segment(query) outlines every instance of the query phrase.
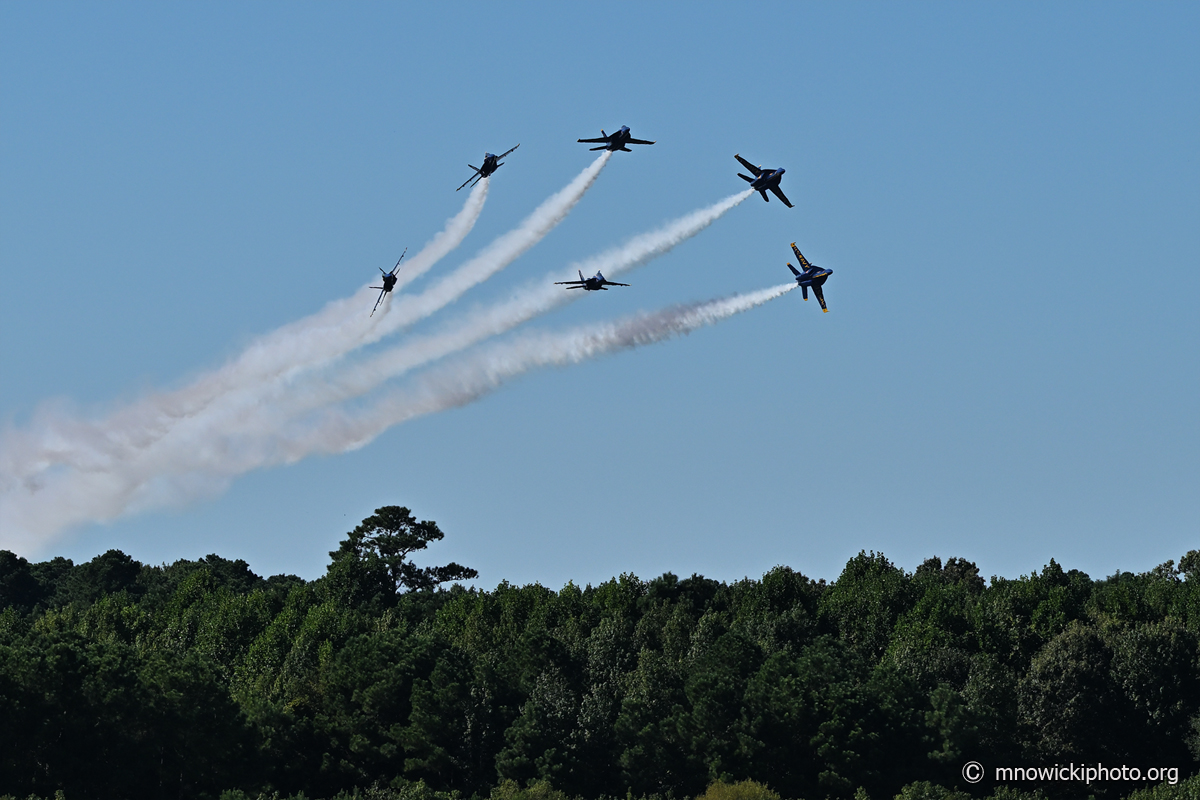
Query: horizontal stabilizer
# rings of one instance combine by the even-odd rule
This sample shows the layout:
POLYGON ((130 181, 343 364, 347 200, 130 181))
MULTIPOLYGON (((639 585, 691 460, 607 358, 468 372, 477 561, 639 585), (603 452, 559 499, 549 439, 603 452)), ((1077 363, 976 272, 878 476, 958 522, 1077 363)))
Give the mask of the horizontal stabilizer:
POLYGON ((796 277, 799 277, 801 274, 792 264, 788 263, 787 266, 796 277))
POLYGON ((754 179, 741 173, 737 173, 739 177, 740 177, 748 182, 754 183, 753 182, 754 179))
POLYGON ((590 148, 588 149, 592 151, 603 150, 607 149, 607 146, 601 146, 599 147, 590 148))

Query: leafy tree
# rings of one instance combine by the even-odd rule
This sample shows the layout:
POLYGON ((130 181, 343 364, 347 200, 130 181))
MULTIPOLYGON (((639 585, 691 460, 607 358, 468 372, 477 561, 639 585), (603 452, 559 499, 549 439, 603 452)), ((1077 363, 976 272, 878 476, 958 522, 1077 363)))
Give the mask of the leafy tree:
POLYGON ((0 550, 0 609, 12 607, 21 613, 28 613, 41 602, 44 596, 43 587, 36 578, 27 560, 7 550, 0 550))
POLYGON ((1022 720, 1029 730, 1030 756, 1053 763, 1057 760, 1109 760, 1121 752, 1118 744, 1122 729, 1129 723, 1130 711, 1111 671, 1112 653, 1096 629, 1074 622, 1039 652, 1019 686, 1019 704, 1022 720))
POLYGON ((821 611, 830 624, 840 633, 844 641, 877 657, 887 649, 895 622, 911 606, 912 596, 909 578, 881 554, 862 552, 848 562, 837 582, 821 598, 821 611))
POLYGON ((780 800, 780 795, 766 786, 752 780, 746 780, 736 783, 730 783, 719 780, 710 784, 704 794, 698 796, 695 800, 780 800))
POLYGON ((405 591, 428 591, 445 582, 467 580, 478 577, 477 571, 454 563, 438 567, 418 567, 407 559, 410 554, 426 548, 430 542, 441 540, 445 536, 434 521, 417 522, 407 507, 386 506, 378 509, 347 535, 337 550, 330 553, 332 559, 325 580, 335 594, 355 605, 392 605, 396 595, 405 591))

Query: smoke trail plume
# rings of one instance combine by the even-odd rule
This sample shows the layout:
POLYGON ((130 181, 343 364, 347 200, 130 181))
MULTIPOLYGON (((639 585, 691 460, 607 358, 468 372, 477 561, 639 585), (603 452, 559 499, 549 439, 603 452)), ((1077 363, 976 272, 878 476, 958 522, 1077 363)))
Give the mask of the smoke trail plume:
POLYGON ((468 404, 522 374, 537 368, 572 365, 611 352, 643 346, 681 335, 751 309, 797 288, 794 282, 762 290, 705 302, 676 306, 607 323, 584 326, 565 332, 533 334, 488 346, 423 374, 412 388, 391 393, 366 411, 350 412, 339 409, 326 411, 317 425, 299 425, 280 444, 276 452, 258 454, 276 463, 291 463, 313 453, 340 453, 364 446, 388 428, 413 418, 468 404))
MULTIPOLYGON (((213 479, 213 466, 229 456, 234 445, 223 433, 244 428, 259 415, 265 397, 274 387, 435 311, 519 257, 562 221, 596 180, 612 154, 605 151, 566 187, 544 202, 518 226, 425 293, 406 298, 382 317, 362 314, 374 292, 366 287, 353 297, 333 302, 316 315, 283 327, 257 341, 233 362, 180 390, 151 396, 96 422, 41 410, 27 432, 6 431, 0 453, 0 539, 15 546, 33 546, 41 537, 85 521, 107 521, 127 513, 221 492, 229 478, 213 479)), ((398 273, 398 284, 412 281, 462 241, 478 219, 490 182, 485 178, 473 188, 462 211, 398 273)))
MULTIPOLYGON (((40 412, 26 434, 6 433, 0 453, 0 492, 6 491, 6 480, 35 481, 38 474, 57 465, 77 465, 86 470, 104 463, 114 463, 136 455, 174 430, 181 422, 207 411, 214 402, 249 386, 265 385, 336 359, 354 347, 376 321, 361 312, 375 292, 365 286, 353 296, 328 303, 321 311, 260 337, 230 363, 201 377, 182 389, 150 395, 99 421, 84 421, 77 418, 40 412)), ((477 222, 488 194, 489 180, 484 178, 473 188, 459 213, 413 257, 399 279, 410 282, 459 245, 477 222)))
POLYGON ((452 272, 428 290, 416 295, 403 295, 395 299, 383 320, 373 331, 370 341, 374 341, 399 328, 429 316, 460 297, 466 291, 490 277, 534 246, 565 218, 596 180, 612 155, 612 151, 605 151, 567 186, 545 201, 516 228, 498 238, 472 259, 452 272))
MULTIPOLYGON (((173 463, 179 464, 193 459, 197 444, 190 438, 205 442, 221 440, 231 443, 223 452, 251 447, 269 447, 269 439, 280 436, 297 416, 367 393, 400 374, 459 351, 582 296, 583 292, 568 292, 553 284, 555 273, 520 290, 513 299, 489 308, 473 310, 467 317, 440 333, 413 337, 379 355, 346 367, 333 374, 310 375, 310 380, 279 382, 270 387, 270 393, 241 398, 242 413, 208 414, 203 430, 188 431, 188 436, 177 437, 178 456, 173 463), (249 444, 258 439, 262 444, 249 444)), ((706 228, 753 193, 747 190, 667 223, 653 231, 633 237, 621 245, 570 266, 568 274, 586 268, 589 273, 597 269, 615 275, 652 260, 706 228)), ((235 407, 234 398, 223 404, 227 410, 235 407)))
MULTIPOLYGON (((369 360, 350 366, 299 391, 292 385, 278 399, 287 408, 272 406, 272 418, 286 424, 288 414, 319 407, 364 394, 391 378, 509 330, 537 316, 581 297, 585 293, 565 291, 553 282, 562 275, 554 273, 519 290, 514 298, 490 308, 474 311, 466 318, 444 332, 412 338, 369 360)), ((674 220, 653 231, 633 237, 621 245, 570 266, 565 272, 573 277, 579 270, 588 276, 596 271, 617 275, 653 260, 700 232, 754 193, 747 190, 674 220)), ((265 421, 259 430, 265 432, 271 421, 265 421)))
POLYGON ((391 426, 414 417, 469 403, 517 376, 532 369, 576 363, 609 352, 640 346, 683 334, 755 307, 796 287, 789 284, 720 300, 675 307, 606 324, 586 326, 562 333, 530 335, 479 349, 424 373, 408 390, 391 393, 365 411, 330 410, 308 420, 297 420, 277 438, 234 441, 183 431, 180 435, 195 446, 183 464, 177 448, 151 448, 126 461, 97 458, 90 463, 72 464, 69 470, 51 470, 39 475, 36 484, 6 475, 0 488, 0 534, 3 547, 20 551, 34 548, 67 527, 84 522, 110 520, 122 515, 220 493, 240 473, 270 465, 293 462, 313 453, 341 452, 363 446, 391 426))

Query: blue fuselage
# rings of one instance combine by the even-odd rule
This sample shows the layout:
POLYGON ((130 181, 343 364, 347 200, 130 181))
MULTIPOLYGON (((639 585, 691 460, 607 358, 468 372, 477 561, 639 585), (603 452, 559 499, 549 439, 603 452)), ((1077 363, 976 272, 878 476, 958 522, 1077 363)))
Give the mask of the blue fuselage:
POLYGON ((629 126, 622 126, 620 129, 612 134, 611 139, 606 148, 607 150, 614 151, 623 149, 632 137, 629 126))
POLYGON ((786 170, 783 168, 779 168, 773 171, 764 171, 751 182, 751 188, 757 191, 769 190, 773 187, 778 188, 780 184, 780 181, 786 170))
POLYGON ((796 277, 796 282, 803 287, 818 287, 824 284, 829 276, 833 273, 832 269, 825 269, 813 266, 796 277))

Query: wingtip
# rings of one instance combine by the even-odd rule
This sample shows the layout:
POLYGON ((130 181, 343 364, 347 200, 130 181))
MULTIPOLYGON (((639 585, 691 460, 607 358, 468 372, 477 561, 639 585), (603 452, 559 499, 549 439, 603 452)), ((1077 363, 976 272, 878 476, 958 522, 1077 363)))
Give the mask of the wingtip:
POLYGON ((821 310, 823 310, 823 313, 828 313, 829 309, 825 308, 821 310))

